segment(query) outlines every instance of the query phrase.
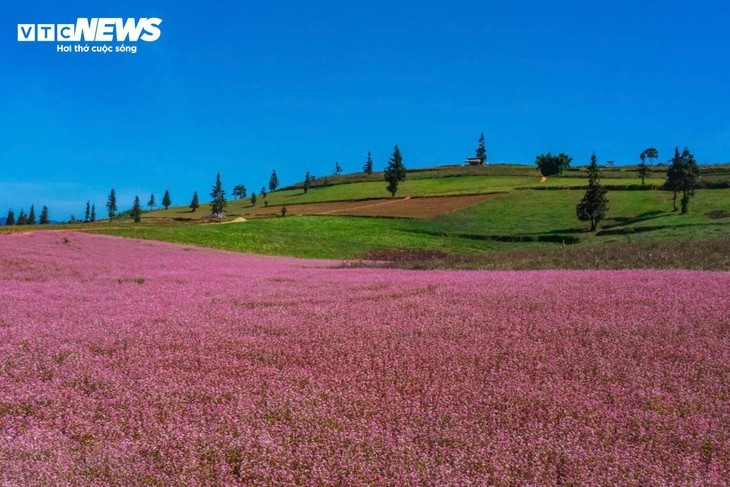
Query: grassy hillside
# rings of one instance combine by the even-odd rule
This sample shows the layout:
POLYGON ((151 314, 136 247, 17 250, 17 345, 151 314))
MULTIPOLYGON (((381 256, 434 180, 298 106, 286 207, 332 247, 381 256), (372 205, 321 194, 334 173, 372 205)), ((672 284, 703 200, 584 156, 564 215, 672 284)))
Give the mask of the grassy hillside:
MULTIPOLYGON (((421 262, 425 256, 446 266, 470 266, 494 268, 496 264, 519 267, 532 259, 536 266, 576 267, 580 260, 609 268, 617 261, 624 267, 677 266, 707 268, 730 268, 727 249, 730 245, 730 189, 700 189, 692 200, 689 214, 680 215, 671 211, 671 193, 655 189, 637 190, 636 172, 622 168, 605 170, 602 183, 609 187, 609 210, 597 233, 589 233, 587 224, 576 219, 575 206, 582 196, 586 180, 580 167, 541 184, 533 169, 525 166, 451 167, 412 171, 399 190, 399 195, 430 196, 496 193, 492 197, 474 205, 428 219, 386 218, 334 216, 290 216, 223 224, 198 222, 209 211, 206 203, 194 214, 186 206, 144 213, 142 224, 135 224, 128 218, 92 224, 53 226, 130 237, 161 240, 253 253, 334 259, 391 258, 421 262)), ((306 203, 361 200, 387 197, 384 181, 358 181, 363 175, 340 176, 340 183, 311 189, 307 194, 297 188, 277 191, 267 196, 269 207, 306 203)), ((730 175, 730 165, 703 167, 703 183, 721 187, 730 175)), ((250 199, 229 202, 228 217, 247 216, 252 208, 250 199)), ((663 182, 658 167, 646 184, 658 187, 663 182)))

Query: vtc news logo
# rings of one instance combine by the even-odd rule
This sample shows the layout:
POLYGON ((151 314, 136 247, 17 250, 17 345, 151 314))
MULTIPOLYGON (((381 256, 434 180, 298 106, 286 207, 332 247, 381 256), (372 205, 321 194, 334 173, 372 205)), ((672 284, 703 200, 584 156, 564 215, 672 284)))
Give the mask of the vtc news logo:
POLYGON ((153 42, 159 39, 161 34, 160 25, 163 19, 157 18, 124 19, 120 18, 78 18, 75 24, 18 24, 18 42, 25 42, 139 42, 137 41, 153 42))

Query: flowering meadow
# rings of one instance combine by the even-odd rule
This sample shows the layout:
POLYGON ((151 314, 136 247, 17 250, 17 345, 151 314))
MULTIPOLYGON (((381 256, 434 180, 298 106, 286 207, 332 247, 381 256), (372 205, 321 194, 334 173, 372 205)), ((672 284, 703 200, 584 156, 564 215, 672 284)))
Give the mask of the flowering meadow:
POLYGON ((0 235, 0 486, 50 485, 531 485, 728 485, 730 464, 730 274, 693 271, 526 271, 512 272, 418 271, 344 268, 337 262, 255 256, 154 242, 64 232, 0 235))

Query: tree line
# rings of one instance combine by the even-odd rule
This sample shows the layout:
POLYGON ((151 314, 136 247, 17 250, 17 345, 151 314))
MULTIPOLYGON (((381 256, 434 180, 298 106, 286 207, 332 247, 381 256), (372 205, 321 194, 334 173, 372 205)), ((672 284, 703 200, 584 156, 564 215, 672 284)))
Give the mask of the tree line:
MULTIPOLYGON (((661 189, 673 192, 672 204, 674 212, 679 211, 683 214, 688 213, 690 200, 695 194, 700 174, 700 170, 694 156, 686 146, 681 153, 679 147, 675 147, 674 155, 668 162, 665 181, 661 189), (676 201, 681 194, 679 208, 676 201)), ((603 220, 608 210, 607 190, 600 184, 600 170, 597 157, 593 152, 588 167, 588 187, 585 194, 576 207, 576 215, 580 221, 587 221, 590 225, 590 231, 595 231, 599 222, 603 220)), ((537 168, 544 177, 560 175, 568 168, 573 159, 566 154, 562 153, 555 155, 550 152, 537 156, 535 161, 537 168)), ((648 148, 640 153, 640 162, 637 167, 638 176, 644 185, 648 170, 647 159, 652 166, 660 155, 655 148, 648 148)))

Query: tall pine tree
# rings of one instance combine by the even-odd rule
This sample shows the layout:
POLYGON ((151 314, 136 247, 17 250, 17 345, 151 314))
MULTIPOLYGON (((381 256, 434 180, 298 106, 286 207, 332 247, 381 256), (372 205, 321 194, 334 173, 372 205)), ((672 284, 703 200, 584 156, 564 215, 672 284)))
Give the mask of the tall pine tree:
POLYGON ((591 162, 588 168, 589 182, 588 188, 583 198, 578 204, 576 208, 576 213, 579 220, 590 222, 590 231, 595 231, 599 222, 604 218, 607 211, 607 204, 606 189, 600 185, 600 177, 597 158, 594 152, 591 157, 591 162))
POLYGON ((387 189, 393 197, 396 193, 400 182, 404 181, 406 178, 406 169, 403 163, 402 155, 397 144, 394 147, 394 151, 384 172, 384 178, 387 183, 387 189))
POLYGON ((139 196, 135 196, 133 207, 131 211, 130 216, 133 220, 136 224, 137 223, 141 222, 141 215, 142 213, 139 196))
POLYGON ((34 208, 33 204, 30 209, 30 211, 27 218, 27 224, 31 225, 35 225, 36 223, 36 217, 34 208))
POLYGON ((116 193, 114 188, 112 188, 110 193, 108 199, 106 206, 108 211, 109 220, 113 219, 116 214, 117 210, 117 202, 116 193))
POLYGON ((168 209, 172 202, 171 201, 169 190, 166 190, 162 200, 162 204, 165 209, 168 209))
POLYGON ((485 144, 485 140, 484 133, 482 132, 478 141, 478 146, 475 152, 475 159, 478 159, 480 165, 484 165, 487 159, 487 154, 485 144))
POLYGON ((191 202, 189 206, 190 207, 192 212, 195 212, 200 206, 197 191, 194 191, 194 193, 191 202))
POLYGON ((274 191, 276 190, 279 185, 279 181, 275 170, 274 170, 271 175, 269 183, 269 190, 273 192, 274 191))
POLYGON ((680 192, 682 194, 681 203, 681 214, 685 214, 688 212, 689 202, 694 195, 700 173, 699 168, 693 156, 686 146, 681 154, 676 146, 674 156, 670 161, 671 163, 667 171, 667 179, 665 184, 665 188, 673 191, 673 211, 677 211, 677 197, 680 192))
POLYGON ((8 212, 6 219, 5 225, 8 226, 14 226, 16 222, 15 223, 15 218, 14 213, 12 209, 11 208, 8 212))
POLYGON ((305 175, 303 186, 304 193, 307 193, 311 185, 311 178, 310 173, 308 170, 305 175))
POLYGON ((96 218, 95 204, 96 203, 92 204, 90 218, 90 222, 95 222, 96 218))
POLYGON ((48 224, 50 223, 49 216, 49 212, 47 206, 43 206, 42 209, 40 216, 40 221, 38 222, 42 225, 48 224))
POLYGON ((224 210, 227 205, 227 202, 225 196, 225 190, 224 190, 221 182, 220 173, 217 174, 216 182, 212 188, 211 195, 212 199, 210 205, 211 209, 211 213, 218 218, 222 218, 224 215, 224 210))
POLYGON ((86 204, 84 222, 86 223, 90 222, 91 218, 90 212, 91 213, 90 203, 88 200, 86 204))
POLYGON ((369 152, 368 150, 367 158, 364 164, 363 168, 363 172, 368 175, 372 174, 373 170, 373 163, 370 150, 369 152))

